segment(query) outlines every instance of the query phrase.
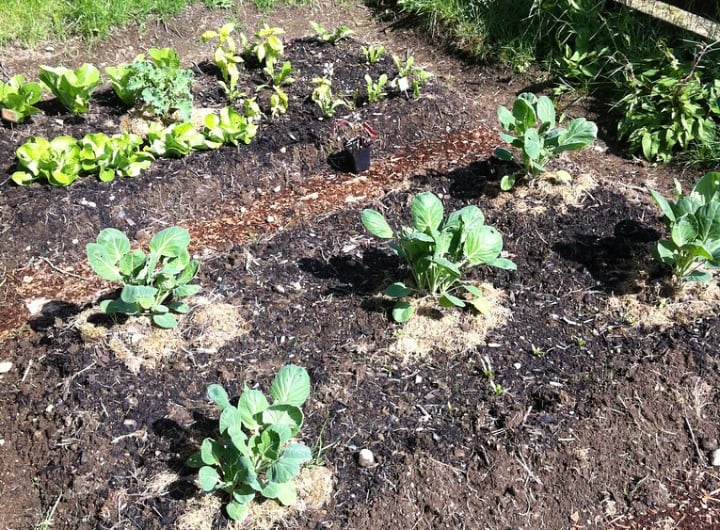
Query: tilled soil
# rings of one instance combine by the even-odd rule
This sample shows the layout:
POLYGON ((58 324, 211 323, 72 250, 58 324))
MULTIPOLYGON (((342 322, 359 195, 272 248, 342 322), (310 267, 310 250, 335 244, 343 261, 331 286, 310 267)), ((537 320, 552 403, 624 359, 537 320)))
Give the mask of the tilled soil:
MULTIPOLYGON (((653 167, 613 154, 604 143, 552 163, 574 175, 570 185, 542 179, 500 194, 497 180, 507 170, 490 156, 498 140, 494 112, 532 82, 507 72, 463 64, 407 30, 375 21, 365 8, 324 4, 315 8, 286 8, 265 18, 245 7, 235 15, 252 30, 264 20, 288 30, 286 56, 297 69, 289 115, 264 123, 253 144, 160 161, 139 178, 104 183, 87 178, 64 190, 41 185, 20 188, 5 180, 0 197, 2 286, 1 358, 13 367, 0 377, 1 527, 29 528, 52 515, 52 528, 223 528, 228 521, 220 509, 189 527, 187 513, 203 498, 184 462, 217 427, 217 412, 204 395, 209 384, 219 382, 236 396, 246 384, 265 389, 283 363, 307 367, 314 385, 301 438, 335 475, 333 494, 322 508, 286 515, 280 528, 523 528, 718 528, 718 471, 708 464, 718 444, 718 298, 715 286, 669 296, 666 273, 650 259, 650 247, 666 234, 644 188, 647 184, 667 192, 679 169, 653 167), (475 203, 504 235, 506 252, 519 266, 515 272, 481 268, 469 273, 497 304, 490 316, 431 310, 415 329, 393 323, 383 288, 410 275, 385 244, 369 235, 358 220, 363 207, 379 208, 394 226, 408 221, 409 202, 416 193, 430 190, 442 197, 446 212, 475 203), (177 224, 189 227, 201 268, 202 293, 176 335, 163 335, 158 343, 133 320, 114 322, 91 315, 104 336, 92 340, 83 323, 99 297, 115 287, 98 281, 84 263, 84 245, 107 225, 122 229, 141 244, 160 228, 177 224), (321 120, 309 97, 309 80, 331 62, 339 91, 363 91, 366 70, 359 47, 383 42, 393 54, 411 53, 435 75, 418 100, 397 96, 341 115, 378 130, 372 169, 359 177, 336 170, 327 163, 340 138, 332 120, 321 120), (308 37, 307 20, 351 25, 357 34, 335 46, 308 37), (133 362, 115 346, 119 337, 131 346, 145 345, 145 357, 133 362), (367 468, 357 465, 361 448, 371 449, 377 464, 367 468), (482 362, 491 363, 502 396, 492 390, 482 362), (208 301, 221 311, 202 319, 208 301), (233 338, 228 331, 240 321, 242 330, 233 338)), ((195 7, 166 28, 122 31, 112 46, 89 52, 74 48, 54 60, 130 61, 146 45, 174 46, 194 65, 196 104, 218 108, 223 104, 198 35, 219 22, 220 14, 195 7)), ((0 159, 8 177, 16 148, 29 136, 115 131, 122 111, 109 93, 101 93, 87 117, 75 121, 47 101, 46 113, 0 134, 0 159)), ((32 57, 2 65, 12 73, 30 68, 32 57)), ((369 71, 395 75, 390 58, 369 71)), ((250 91, 260 80, 251 69, 243 79, 250 91)), ((689 171, 679 176, 689 184, 701 173, 689 171)))

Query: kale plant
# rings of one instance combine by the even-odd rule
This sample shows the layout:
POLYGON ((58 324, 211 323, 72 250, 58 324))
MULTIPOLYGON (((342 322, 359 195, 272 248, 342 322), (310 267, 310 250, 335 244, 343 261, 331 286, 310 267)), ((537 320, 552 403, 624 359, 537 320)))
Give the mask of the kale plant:
POLYGON ((670 239, 659 241, 653 251, 653 255, 657 260, 671 268, 676 285, 685 282, 708 282, 712 276, 703 267, 720 268, 720 172, 710 172, 703 176, 694 186, 689 195, 683 195, 680 183, 675 179, 676 196, 674 201, 666 199, 655 190, 648 191, 663 213, 665 223, 670 233, 670 239))
POLYGON ((271 405, 262 391, 245 387, 235 407, 231 404, 227 393, 221 385, 213 384, 208 389, 208 396, 221 410, 219 421, 220 439, 204 439, 200 452, 188 459, 188 465, 199 468, 199 485, 207 493, 219 491, 225 492, 229 498, 226 508, 227 513, 233 520, 242 521, 248 516, 249 505, 255 498, 276 499, 284 505, 292 505, 296 500, 296 490, 291 481, 300 471, 302 465, 311 459, 311 451, 306 445, 292 441, 302 428, 304 417, 301 407, 310 395, 310 379, 305 369, 294 365, 286 365, 279 370, 270 387, 273 401, 271 405))
MULTIPOLYGON (((597 136, 597 125, 583 118, 573 119, 566 128, 556 126, 556 115, 553 103, 546 95, 538 97, 531 93, 523 93, 515 100, 512 111, 503 106, 498 108, 498 118, 503 128, 507 131, 500 134, 501 139, 521 151, 523 166, 527 174, 534 175, 545 171, 545 164, 552 158, 564 151, 574 151, 582 149, 593 142, 597 136)), ((505 175, 501 181, 501 189, 506 191, 512 188, 516 180, 515 175, 505 175)), ((498 147, 495 151, 495 155, 502 160, 513 161, 513 153, 507 149, 498 147)))
MULTIPOLYGON (((402 227, 399 232, 395 232, 380 213, 372 209, 363 210, 361 220, 366 229, 376 236, 385 239, 395 239, 389 247, 408 264, 413 277, 414 286, 410 287, 401 282, 392 283, 384 293, 391 298, 401 299, 412 294, 426 294, 437 300, 442 307, 465 307, 467 302, 484 314, 489 308, 480 291, 475 285, 463 280, 463 270, 483 264, 509 270, 516 270, 515 262, 501 256, 503 245, 502 235, 494 228, 484 224, 484 215, 477 206, 471 205, 451 213, 448 217, 444 219, 444 208, 439 198, 430 192, 424 192, 415 196, 411 204, 412 227, 402 227)), ((405 322, 413 315, 414 309, 408 302, 400 300, 396 304, 391 314, 396 322, 405 322)))
POLYGON ((140 249, 131 250, 129 239, 119 230, 112 228, 106 228, 99 233, 96 243, 91 243, 86 246, 88 261, 94 271, 103 279, 122 283, 123 287, 119 299, 102 301, 100 307, 106 314, 116 314, 137 315, 147 312, 151 313, 153 322, 158 326, 164 328, 174 328, 178 322, 171 312, 183 314, 189 311, 189 306, 180 300, 197 293, 200 289, 200 285, 189 285, 198 272, 198 262, 191 259, 188 249, 190 236, 187 230, 181 227, 170 227, 159 232, 150 241, 147 255, 140 249))

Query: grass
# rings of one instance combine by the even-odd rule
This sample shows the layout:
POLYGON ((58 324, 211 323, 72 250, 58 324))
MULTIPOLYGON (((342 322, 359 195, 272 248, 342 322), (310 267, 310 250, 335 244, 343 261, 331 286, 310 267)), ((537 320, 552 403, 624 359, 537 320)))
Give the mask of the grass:
MULTIPOLYGON (((151 16, 155 16, 163 20, 176 16, 187 6, 200 0, 5 0, 0 1, 0 48, 10 45, 31 48, 49 41, 61 41, 72 36, 78 36, 86 40, 107 38, 114 27, 121 27, 135 21, 141 22, 151 16)), ((301 5, 308 3, 312 0, 253 0, 259 10, 267 12, 279 4, 301 5)), ((235 7, 242 0, 202 0, 209 9, 229 9, 235 7)))

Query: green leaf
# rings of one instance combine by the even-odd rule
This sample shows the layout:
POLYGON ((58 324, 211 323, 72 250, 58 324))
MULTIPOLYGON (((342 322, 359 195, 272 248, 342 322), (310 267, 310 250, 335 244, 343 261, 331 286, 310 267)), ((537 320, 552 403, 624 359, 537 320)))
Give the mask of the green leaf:
POLYGON ((267 474, 270 481, 278 483, 282 483, 287 482, 296 476, 299 472, 301 465, 311 459, 312 455, 310 449, 306 446, 302 444, 290 444, 283 452, 280 458, 274 463, 270 467, 267 474))
POLYGON ((117 261, 110 255, 105 247, 96 243, 90 243, 86 245, 86 252, 89 263, 94 272, 103 279, 110 281, 118 281, 122 280, 122 276, 117 266, 117 261))
POLYGON ((667 219, 672 222, 676 221, 676 217, 672 207, 666 199, 660 194, 656 190, 649 189, 648 191, 653 199, 658 205, 667 219))
POLYGON ((286 365, 281 368, 271 384, 270 393, 274 400, 274 404, 288 404, 301 407, 309 396, 311 387, 309 375, 305 369, 301 367, 293 365, 286 365))
POLYGON ((198 482, 202 490, 208 493, 213 492, 216 486, 221 480, 219 475, 215 469, 211 467, 207 466, 202 466, 199 471, 199 477, 198 482))
POLYGON ((168 313, 162 314, 154 314, 152 318, 153 322, 159 327, 165 329, 171 329, 175 327, 178 323, 175 317, 168 313))
POLYGON ((100 307, 103 312, 107 314, 114 314, 116 313, 130 315, 135 315, 142 312, 142 308, 137 304, 125 302, 120 299, 115 300, 105 300, 100 303, 100 307))
POLYGON ((399 323, 403 323, 407 321, 412 317, 414 313, 414 309, 409 302, 401 301, 395 304, 392 311, 392 316, 394 321, 399 323))
POLYGON ((412 223, 414 228, 422 233, 431 230, 437 230, 442 222, 444 214, 443 204, 438 197, 431 192, 423 192, 415 196, 411 204, 412 223))
POLYGON ((110 258, 112 259, 117 263, 130 249, 130 242, 123 232, 113 228, 106 228, 99 233, 97 239, 97 243, 105 248, 110 258))
POLYGON ((707 203, 714 199, 720 199, 718 196, 720 193, 720 172, 709 172, 699 179, 693 187, 693 191, 703 197, 707 203))
POLYGON ((226 432, 229 428, 235 425, 242 425, 242 419, 239 410, 235 407, 228 404, 222 409, 219 421, 219 429, 221 434, 226 432))
MULTIPOLYGON (((286 427, 290 429, 291 435, 297 434, 302 426, 304 419, 302 411, 298 406, 285 404, 274 404, 262 412, 262 423, 275 426, 286 427)), ((283 431, 277 431, 281 436, 281 442, 286 440, 282 440, 283 431)))
POLYGON ((509 174, 510 175, 505 175, 501 178, 500 185, 501 190, 508 191, 512 189, 516 181, 515 175, 509 174))
POLYGON ((671 240, 679 247, 692 242, 698 237, 698 229, 696 220, 692 217, 686 215, 676 220, 671 229, 671 240))
POLYGON ((505 106, 499 106, 497 113, 498 119, 503 129, 511 131, 515 128, 515 118, 511 112, 505 106))
POLYGON ((513 161, 514 158, 512 152, 506 149, 499 147, 494 150, 494 155, 501 160, 506 161, 513 161))
POLYGON ((535 161, 539 160, 542 147, 542 143, 537 130, 533 128, 531 128, 525 131, 524 138, 523 151, 531 160, 535 161))
POLYGON ((513 106, 512 113, 515 119, 520 125, 520 127, 516 126, 516 129, 524 130, 535 125, 537 120, 533 105, 537 99, 532 93, 523 93, 516 99, 513 106))
POLYGON ((201 449, 200 453, 202 462, 208 466, 219 465, 220 462, 216 455, 217 453, 217 441, 207 438, 206 438, 201 445, 201 449))
POLYGON ((385 295, 394 298, 400 298, 405 296, 409 296, 414 291, 403 284, 405 283, 397 282, 388 286, 385 291, 385 295))
POLYGON ((294 504, 297 500, 297 492, 295 486, 289 482, 282 483, 276 484, 276 497, 279 502, 285 506, 290 506, 294 504))
POLYGON ((538 98, 536 106, 537 112, 537 117, 539 120, 547 129, 555 127, 556 122, 555 119, 556 115, 554 106, 551 100, 546 96, 542 96, 538 98))
POLYGON ((192 296, 201 290, 203 288, 199 285, 192 284, 190 285, 181 285, 176 287, 172 290, 172 294, 173 298, 178 299, 184 298, 192 296))
POLYGON ((372 209, 365 209, 361 214, 361 222, 369 232, 378 237, 385 239, 394 237, 395 234, 383 216, 378 212, 372 209))
POLYGON ((712 279, 712 275, 706 271, 695 270, 690 273, 684 276, 683 279, 684 282, 697 282, 704 283, 708 282, 712 279))
POLYGON ((154 287, 150 286, 132 285, 127 284, 122 290, 121 295, 122 301, 131 304, 137 303, 142 305, 144 301, 153 300, 158 290, 154 287))
POLYGON ((269 404, 265 396, 261 391, 252 389, 246 388, 242 393, 239 399, 237 407, 242 421, 247 428, 252 430, 258 428, 257 416, 263 411, 268 408, 269 404))
POLYGON ((442 307, 450 307, 454 306, 459 307, 465 307, 465 304, 463 300, 446 292, 441 295, 438 300, 442 307))
POLYGON ((249 508, 248 504, 239 503, 233 500, 229 502, 226 506, 226 510, 229 517, 234 520, 240 522, 244 521, 247 517, 249 513, 249 508))
POLYGON ((517 266, 514 262, 509 259, 505 258, 497 258, 487 262, 487 265, 506 270, 517 270, 517 266))
POLYGON ((502 235, 493 227, 486 225, 482 225, 468 234, 464 245, 463 252, 465 256, 471 264, 475 265, 489 262, 495 260, 503 249, 503 242, 502 235))
POLYGON ((588 121, 584 118, 576 118, 570 122, 564 133, 560 135, 557 146, 554 151, 556 153, 563 151, 574 151, 582 149, 593 142, 597 137, 598 128, 594 122, 588 121))
POLYGON ((228 394, 222 386, 218 384, 210 384, 207 390, 207 394, 209 399, 218 406, 221 411, 225 410, 230 404, 228 394))
POLYGON ((169 227, 156 234, 149 243, 149 247, 152 252, 159 256, 174 257, 179 256, 182 252, 186 252, 190 241, 190 236, 188 231, 181 227, 169 227))

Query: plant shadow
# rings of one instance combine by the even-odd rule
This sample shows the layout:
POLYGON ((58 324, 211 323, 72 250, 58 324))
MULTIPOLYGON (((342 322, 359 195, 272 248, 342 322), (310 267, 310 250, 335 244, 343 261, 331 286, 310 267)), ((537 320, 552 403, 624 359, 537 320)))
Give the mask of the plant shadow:
POLYGON ((644 279, 662 276, 663 273, 651 258, 650 245, 661 237, 658 231, 633 219, 624 219, 615 224, 613 236, 601 237, 591 234, 578 234, 573 241, 557 243, 553 248, 562 258, 578 263, 595 280, 598 288, 610 294, 633 294, 641 291, 644 279))
POLYGON ((398 280, 400 261, 398 257, 382 250, 370 247, 364 250, 360 259, 353 255, 332 256, 325 260, 314 258, 303 258, 299 261, 298 265, 301 270, 321 280, 335 280, 334 284, 327 288, 326 292, 343 296, 360 295, 370 295, 378 293, 393 281, 398 280))
POLYGON ((507 162, 493 156, 454 170, 447 174, 447 178, 450 182, 449 192, 454 198, 462 200, 472 200, 480 197, 495 198, 501 193, 500 186, 500 180, 505 175, 515 173, 520 170, 520 166, 513 162, 507 162))

